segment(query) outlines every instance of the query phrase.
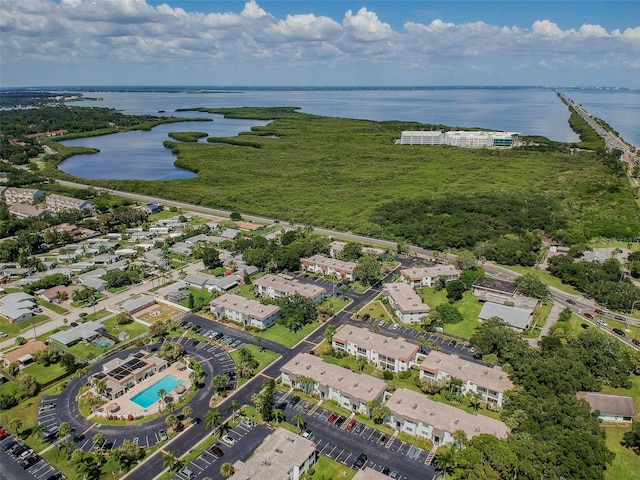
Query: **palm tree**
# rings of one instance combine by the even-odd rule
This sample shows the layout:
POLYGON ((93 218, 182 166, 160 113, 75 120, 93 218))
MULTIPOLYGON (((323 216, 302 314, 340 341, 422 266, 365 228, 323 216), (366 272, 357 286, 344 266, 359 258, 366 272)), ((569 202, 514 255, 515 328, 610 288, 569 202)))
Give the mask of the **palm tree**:
POLYGON ((103 395, 107 388, 106 383, 103 379, 96 378, 93 382, 93 385, 98 395, 103 395))
POLYGON ((304 427, 306 422, 302 414, 301 413, 297 413, 290 419, 295 422, 299 431, 301 431, 304 427))
POLYGON ((272 412, 273 417, 276 422, 280 422, 284 420, 285 419, 285 415, 283 410, 282 409, 274 408, 272 412))
POLYGON ((22 422, 23 421, 18 418, 13 418, 9 423, 9 427, 17 436, 21 432, 19 432, 22 427, 22 422))
POLYGON ((167 393, 168 392, 164 389, 162 388, 158 390, 159 404, 159 412, 162 413, 163 408, 164 404, 164 400, 167 393))
POLYGON ((215 410, 210 410, 206 413, 205 418, 205 426, 211 430, 214 430, 219 423, 221 422, 222 418, 222 413, 217 409, 215 410))
POLYGON ((222 475, 226 478, 230 477, 231 476, 235 473, 235 470, 232 464, 228 462, 226 462, 221 465, 220 470, 221 475, 222 475))
POLYGON ((482 402, 482 395, 478 392, 468 392, 466 396, 469 401, 470 405, 474 408, 474 412, 477 412, 478 407, 479 407, 482 402))
POLYGON ((167 425, 171 427, 176 432, 180 423, 178 419, 175 415, 168 415, 165 421, 167 425))
POLYGON ((227 412, 231 411, 232 413, 232 419, 235 419, 236 411, 240 408, 240 404, 234 399, 230 402, 228 409, 227 408, 227 412))
POLYGON ((447 445, 446 446, 439 448, 436 458, 437 467, 443 474, 443 479, 446 479, 447 473, 452 472, 455 465, 455 457, 454 459, 455 452, 454 447, 447 445))
POLYGON ((57 437, 60 438, 65 438, 71 434, 76 429, 68 422, 62 422, 59 426, 58 432, 57 433, 57 437))
POLYGON ((175 471, 181 468, 183 461, 178 458, 175 454, 169 451, 162 451, 163 458, 162 456, 163 467, 167 468, 168 467, 170 471, 175 471))
POLYGON ((69 441, 62 441, 58 444, 58 448, 56 456, 58 457, 60 454, 64 453, 65 455, 64 459, 68 459, 70 455, 73 450, 74 445, 73 442, 69 441))
POLYGON ((183 420, 189 418, 193 411, 192 407, 188 405, 186 405, 186 406, 182 408, 181 413, 183 420))
POLYGON ((96 433, 92 438, 93 444, 100 446, 97 448, 101 448, 105 441, 105 437, 104 434, 100 433, 96 433))
POLYGON ((224 387, 228 384, 230 380, 228 376, 226 375, 216 375, 212 380, 211 385, 216 391, 217 393, 224 387))

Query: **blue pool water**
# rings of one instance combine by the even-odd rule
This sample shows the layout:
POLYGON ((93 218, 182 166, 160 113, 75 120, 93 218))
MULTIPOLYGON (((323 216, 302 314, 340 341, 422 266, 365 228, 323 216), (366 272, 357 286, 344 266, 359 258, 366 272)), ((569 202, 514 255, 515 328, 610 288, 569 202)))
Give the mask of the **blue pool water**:
POLYGON ((183 381, 171 375, 168 375, 159 381, 153 384, 138 394, 131 398, 132 401, 144 408, 148 408, 151 405, 159 400, 158 392, 163 388, 167 393, 171 393, 175 387, 184 383, 183 381))

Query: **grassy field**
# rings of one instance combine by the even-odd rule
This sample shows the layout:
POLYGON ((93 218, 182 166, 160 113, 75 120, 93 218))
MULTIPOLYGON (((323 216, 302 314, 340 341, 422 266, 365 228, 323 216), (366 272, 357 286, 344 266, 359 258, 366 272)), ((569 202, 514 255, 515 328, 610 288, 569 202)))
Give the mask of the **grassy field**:
POLYGON ((516 272, 523 275, 526 274, 532 274, 538 277, 543 282, 550 286, 569 294, 581 296, 579 295, 583 295, 571 286, 563 283, 556 277, 555 277, 545 270, 533 267, 515 266, 510 266, 502 265, 502 267, 516 272))
POLYGON ((640 471, 640 457, 631 450, 622 446, 620 443, 625 432, 629 431, 630 427, 611 426, 607 425, 604 429, 606 434, 606 443, 608 448, 616 454, 615 458, 610 467, 607 469, 605 477, 608 480, 636 480, 640 471))
POLYGON ((66 373, 66 370, 58 363, 46 366, 36 363, 22 369, 18 376, 28 374, 33 376, 39 384, 44 384, 57 378, 66 373))
POLYGON ((370 317, 375 318, 381 320, 389 321, 392 319, 391 316, 381 301, 375 301, 370 303, 363 308, 358 312, 360 318, 367 313, 370 317))
MULTIPOLYGON (((465 338, 469 338, 474 332, 478 324, 478 316, 482 308, 482 303, 470 291, 464 293, 463 299, 453 304, 459 311, 463 317, 463 321, 456 324, 447 324, 443 325, 445 333, 447 333, 465 338)), ((432 288, 425 287, 417 290, 417 292, 420 296, 432 309, 443 303, 447 303, 446 290, 436 291, 432 288)))
POLYGON ((519 193, 540 192, 559 204, 557 211, 560 216, 568 218, 570 227, 583 227, 592 234, 602 236, 604 230, 627 232, 626 237, 632 237, 640 228, 636 206, 626 178, 613 176, 596 153, 515 149, 502 150, 404 146, 394 144, 402 130, 426 128, 418 123, 389 121, 383 122, 315 116, 277 108, 271 109, 215 109, 210 112, 274 121, 233 138, 212 139, 216 144, 166 142, 179 155, 176 165, 199 173, 193 179, 160 181, 89 181, 92 184, 219 208, 275 217, 281 220, 378 236, 383 233, 383 227, 372 217, 377 208, 400 201, 431 198, 445 200, 497 192, 519 193), (265 138, 275 134, 279 139, 265 138))
POLYGON ((273 325, 264 331, 254 332, 255 335, 265 339, 270 340, 283 345, 289 348, 291 348, 317 328, 320 324, 316 321, 306 325, 300 330, 296 332, 291 331, 290 329, 277 323, 273 325))
POLYGON ((117 316, 103 322, 106 332, 116 337, 116 339, 121 332, 125 332, 129 334, 131 339, 147 331, 148 327, 134 321, 128 324, 122 325, 117 324, 117 316))
POLYGON ((316 464, 313 468, 313 474, 309 474, 308 477, 311 480, 324 480, 328 479, 337 480, 342 479, 349 480, 353 478, 355 474, 353 470, 340 463, 334 461, 324 455, 320 455, 316 464))
MULTIPOLYGON (((251 351, 255 360, 259 361, 259 365, 255 371, 260 371, 273 362, 279 357, 279 355, 266 349, 262 351, 259 347, 252 345, 246 345, 245 349, 246 348, 251 351)), ((231 352, 230 354, 236 364, 240 362, 240 355, 238 350, 231 352)), ((248 379, 240 378, 238 380, 238 386, 240 386, 248 381, 248 379)))

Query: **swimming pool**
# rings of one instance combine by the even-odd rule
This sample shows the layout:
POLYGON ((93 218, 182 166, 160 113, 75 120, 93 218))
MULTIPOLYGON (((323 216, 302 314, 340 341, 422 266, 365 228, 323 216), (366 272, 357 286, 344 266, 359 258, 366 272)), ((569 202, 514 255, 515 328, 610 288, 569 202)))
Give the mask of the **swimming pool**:
POLYGON ((130 400, 143 408, 147 408, 151 405, 159 400, 158 392, 163 388, 167 394, 171 393, 175 387, 184 383, 184 381, 177 378, 172 375, 168 375, 154 383, 138 394, 132 397, 130 400))

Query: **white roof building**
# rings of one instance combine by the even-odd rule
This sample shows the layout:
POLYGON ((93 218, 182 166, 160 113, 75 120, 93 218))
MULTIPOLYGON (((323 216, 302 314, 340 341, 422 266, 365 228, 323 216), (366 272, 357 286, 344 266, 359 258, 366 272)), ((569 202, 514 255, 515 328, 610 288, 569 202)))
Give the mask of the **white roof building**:
POLYGON ((404 323, 418 323, 422 317, 428 314, 431 310, 428 304, 424 303, 417 293, 408 284, 402 283, 384 283, 382 292, 383 298, 387 299, 394 310, 395 315, 404 323))

